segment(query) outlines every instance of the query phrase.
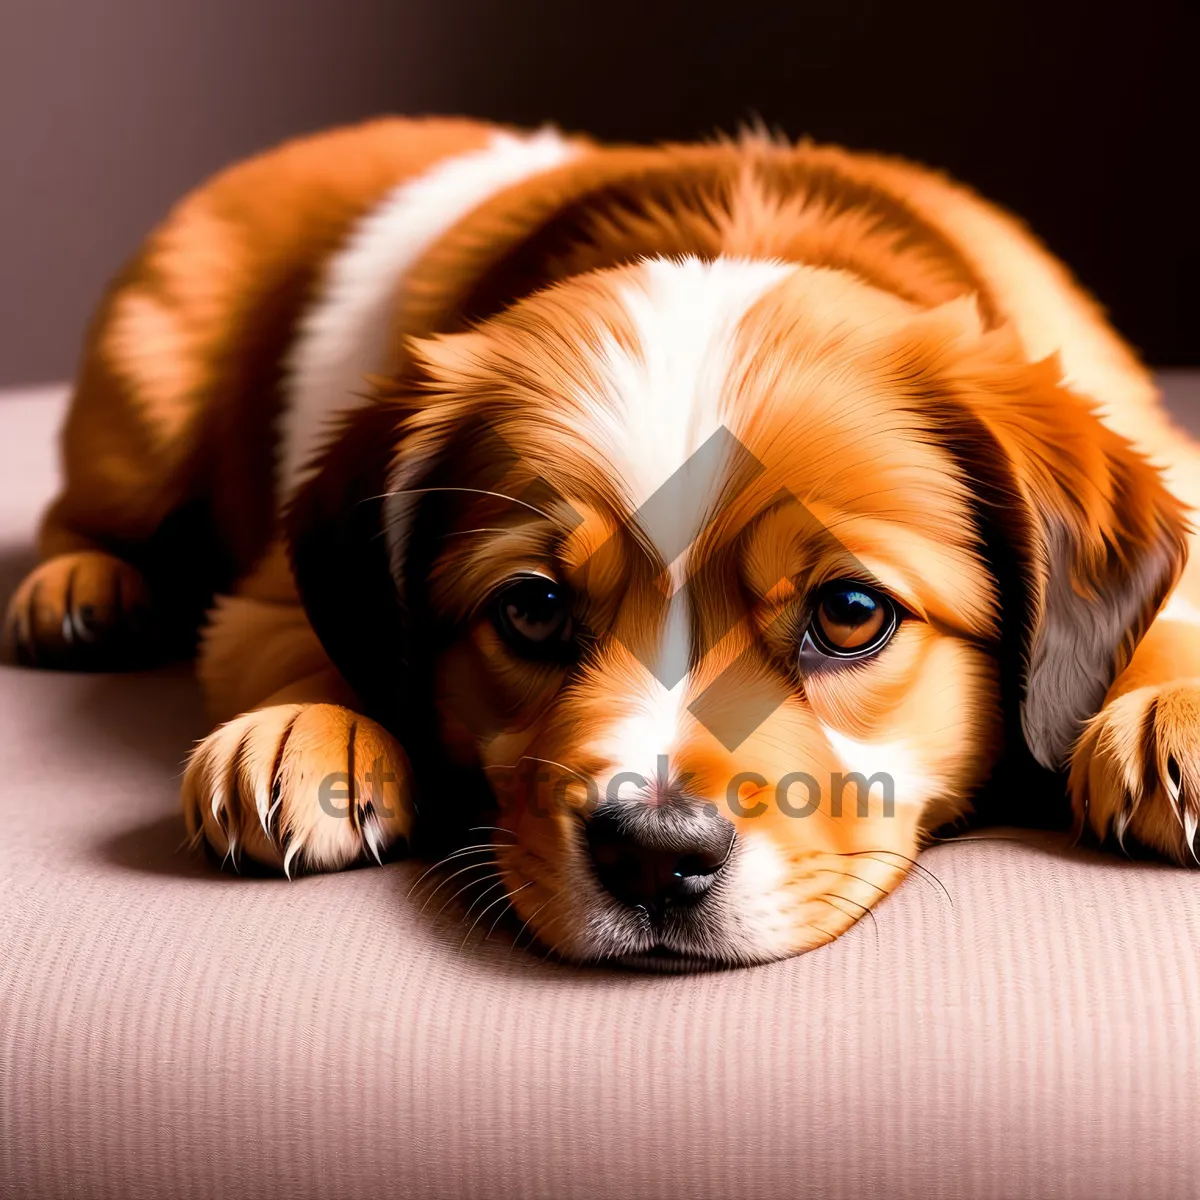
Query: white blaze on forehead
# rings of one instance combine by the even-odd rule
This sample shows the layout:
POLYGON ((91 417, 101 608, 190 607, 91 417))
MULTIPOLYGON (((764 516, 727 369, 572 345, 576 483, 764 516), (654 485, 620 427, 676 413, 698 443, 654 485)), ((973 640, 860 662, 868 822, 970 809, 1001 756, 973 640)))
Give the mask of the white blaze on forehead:
POLYGON ((634 345, 627 348, 610 337, 603 345, 600 364, 601 394, 581 396, 588 434, 598 441, 633 512, 666 485, 677 489, 687 502, 656 512, 648 533, 670 565, 702 529, 711 502, 718 497, 728 466, 727 456, 704 455, 701 450, 723 427, 736 438, 731 379, 738 326, 748 311, 766 292, 794 271, 791 265, 776 262, 719 258, 715 261, 647 259, 617 294, 632 327, 634 345))
POLYGON ((616 722, 596 747, 617 770, 632 770, 651 777, 659 755, 671 755, 687 717, 687 678, 691 633, 683 574, 687 549, 704 529, 739 454, 731 375, 734 367, 738 327, 751 306, 795 269, 778 262, 718 258, 710 263, 687 257, 680 260, 650 259, 641 264, 633 278, 619 289, 618 298, 632 327, 633 345, 626 347, 611 338, 604 341, 599 365, 600 393, 579 396, 587 427, 582 433, 604 453, 639 527, 668 566, 673 597, 659 636, 656 659, 645 671, 644 687, 632 710, 616 722))
POLYGON ((445 159, 423 174, 400 185, 358 223, 343 247, 327 262, 318 297, 305 315, 287 363, 289 381, 280 420, 277 495, 283 505, 309 477, 311 460, 324 445, 335 420, 361 406, 368 376, 388 372, 393 320, 404 277, 430 247, 468 213, 505 188, 566 162, 581 151, 551 129, 529 135, 495 134, 483 148, 445 159))

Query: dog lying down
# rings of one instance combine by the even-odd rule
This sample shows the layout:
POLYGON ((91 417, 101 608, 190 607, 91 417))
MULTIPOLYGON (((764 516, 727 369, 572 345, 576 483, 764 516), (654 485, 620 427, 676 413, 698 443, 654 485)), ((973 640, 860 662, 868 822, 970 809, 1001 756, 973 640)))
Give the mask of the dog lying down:
POLYGON ((1185 569, 1188 506, 1200 502, 1200 452, 1163 414, 1151 378, 1065 271, 1017 222, 941 176, 896 160, 759 138, 643 149, 457 120, 387 119, 296 141, 225 171, 179 204, 112 285, 91 328, 64 434, 65 486, 43 522, 39 565, 12 599, 4 631, 10 655, 30 665, 92 670, 133 666, 199 641, 198 674, 217 726, 192 754, 182 788, 187 829, 225 860, 287 873, 331 871, 457 836, 459 883, 483 882, 475 913, 510 919, 570 960, 758 962, 833 940, 900 883, 933 829, 962 815, 1000 769, 1059 773, 1080 830, 1186 863, 1195 858, 1200 795, 1200 578, 1185 569))

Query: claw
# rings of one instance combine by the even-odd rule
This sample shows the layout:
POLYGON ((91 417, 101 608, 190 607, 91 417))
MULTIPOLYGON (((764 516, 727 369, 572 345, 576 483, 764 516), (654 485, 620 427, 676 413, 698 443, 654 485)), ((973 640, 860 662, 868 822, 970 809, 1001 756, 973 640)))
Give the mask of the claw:
POLYGON ((227 831, 227 850, 221 862, 221 869, 224 870, 226 863, 230 863, 236 873, 240 874, 240 869, 237 858, 238 842, 236 835, 234 833, 227 831))
POLYGON ((1200 819, 1195 809, 1187 803, 1183 793, 1182 774, 1179 762, 1173 755, 1167 755, 1164 783, 1166 791, 1183 829, 1189 852, 1196 864, 1200 866, 1200 855, 1197 850, 1196 840, 1200 819))
POLYGON ((73 647, 75 640, 72 613, 74 606, 75 583, 77 571, 74 567, 69 571, 66 585, 61 626, 61 634, 63 641, 67 647, 73 647))
POLYGON ((223 791, 219 790, 214 790, 211 802, 211 813, 214 821, 221 827, 223 831, 227 832, 224 797, 223 791))
POLYGON ((302 848, 298 841, 290 841, 285 850, 283 858, 283 871, 289 882, 292 878, 291 869, 292 861, 302 848))
POLYGON ((98 641, 94 623, 95 615, 93 606, 86 604, 71 610, 71 622, 75 640, 84 643, 92 643, 98 641))
POLYGON ((1200 825, 1197 815, 1192 809, 1188 808, 1183 813, 1183 821, 1185 837, 1191 855, 1195 863, 1200 866, 1200 855, 1197 854, 1196 843, 1197 830, 1200 825))
POLYGON ((270 822, 272 810, 269 797, 265 790, 261 788, 256 788, 255 797, 255 808, 262 831, 268 842, 273 845, 274 841, 270 829, 270 822))
POLYGON ((1197 829, 1197 818, 1184 802, 1182 791, 1182 782, 1178 764, 1172 755, 1167 757, 1166 772, 1163 778, 1164 789, 1170 802, 1170 807, 1180 826, 1192 858, 1200 864, 1195 844, 1197 829))
POLYGON ((1129 853, 1124 844, 1124 837, 1138 808, 1140 798, 1137 794, 1126 793, 1126 800, 1122 811, 1114 817, 1112 829, 1120 850, 1129 858, 1129 853))
POLYGON ((1182 787, 1182 773, 1178 762, 1173 755, 1167 755, 1165 784, 1168 795, 1173 804, 1179 806, 1182 787))
POLYGON ((1118 845, 1122 852, 1128 857, 1128 852, 1124 844, 1124 837, 1133 815, 1134 809, 1131 804, 1116 816, 1113 823, 1113 831, 1118 845))
MULTIPOLYGON (((269 826, 273 827, 279 810, 281 805, 281 785, 280 781, 277 777, 272 785, 271 802, 267 812, 267 822, 269 826)), ((268 837, 274 845, 274 836, 268 830, 268 837)))
POLYGON ((378 865, 382 865, 382 855, 385 848, 383 836, 376 817, 374 806, 368 803, 364 808, 360 809, 359 820, 361 838, 366 849, 376 861, 378 865))

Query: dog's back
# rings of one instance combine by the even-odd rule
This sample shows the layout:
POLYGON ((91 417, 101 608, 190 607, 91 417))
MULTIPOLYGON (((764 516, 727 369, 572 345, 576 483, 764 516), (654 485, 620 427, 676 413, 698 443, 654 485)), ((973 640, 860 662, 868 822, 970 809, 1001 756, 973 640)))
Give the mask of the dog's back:
POLYGON ((920 305, 972 293, 988 319, 1011 321, 1033 359, 1057 353, 1072 387, 1098 402, 1112 426, 1164 463, 1177 495, 1200 504, 1196 453, 1162 415, 1151 378, 1061 267, 1011 218, 935 174, 901 162, 805 144, 789 148, 755 138, 695 147, 605 149, 546 133, 525 137, 474 121, 385 119, 292 142, 223 172, 180 203, 111 286, 89 333, 63 438, 65 486, 43 524, 38 550, 45 561, 14 601, 7 630, 10 647, 43 665, 102 665, 138 658, 138 627, 187 640, 213 590, 226 590, 258 561, 273 539, 280 499, 334 415, 357 403, 369 375, 394 369, 403 335, 452 328, 533 286, 582 270, 651 253, 740 254, 846 267, 920 305), (506 252, 537 222, 549 226, 511 257, 506 252))

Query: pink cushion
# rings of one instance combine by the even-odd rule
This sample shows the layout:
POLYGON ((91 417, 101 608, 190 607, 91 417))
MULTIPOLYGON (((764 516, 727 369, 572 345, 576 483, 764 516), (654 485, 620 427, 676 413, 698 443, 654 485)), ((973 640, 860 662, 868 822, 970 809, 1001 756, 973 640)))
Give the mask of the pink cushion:
MULTIPOLYGON (((0 684, 0 1195, 7 1197, 290 1197, 757 1197, 1178 1197, 1200 1188, 1200 874, 1071 851, 1045 836, 937 847, 923 859, 952 896, 918 875, 832 947, 765 968, 665 978, 563 968, 467 931, 457 917, 406 895, 422 868, 406 863, 290 882, 228 877, 181 853, 176 794, 181 759, 206 728, 186 669, 126 677, 66 676, 2 668, 0 684)), ((0 399, 0 573, 14 584, 26 565, 32 519, 53 486, 49 447, 61 400, 47 395, 0 399)))

